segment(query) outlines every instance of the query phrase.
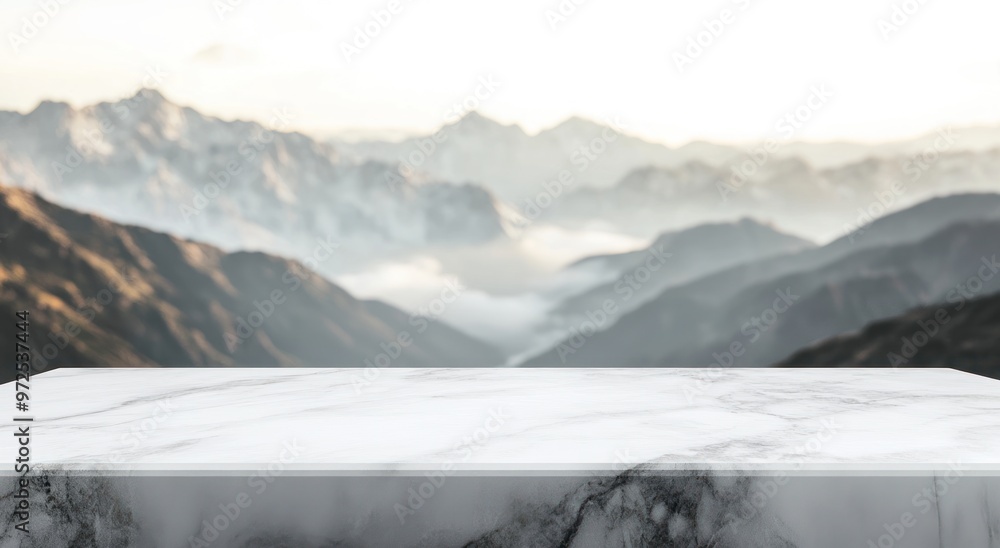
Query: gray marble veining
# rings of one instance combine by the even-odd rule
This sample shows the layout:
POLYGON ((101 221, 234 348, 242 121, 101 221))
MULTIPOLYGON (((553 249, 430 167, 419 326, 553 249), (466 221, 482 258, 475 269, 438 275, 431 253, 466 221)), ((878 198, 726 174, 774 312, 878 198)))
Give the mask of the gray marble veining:
MULTIPOLYGON (((702 468, 836 470, 935 470, 957 462, 984 472, 1000 472, 1000 382, 951 370, 838 369, 834 370, 697 369, 423 369, 63 369, 35 376, 32 392, 35 435, 31 444, 36 464, 85 469, 95 466, 139 470, 249 469, 270 461, 283 445, 293 442, 307 449, 296 467, 312 470, 423 470, 449 460, 461 471, 616 470, 643 463, 658 469, 702 468)), ((0 451, 10 452, 14 440, 3 436, 0 451)))
MULTIPOLYGON (((1000 382, 950 370, 925 370, 455 369, 101 369, 52 371, 32 381, 32 472, 28 477, 34 534, 25 537, 8 528, 0 537, 0 547, 362 547, 529 547, 898 548, 1000 548, 1000 382)), ((9 468, 0 473, 0 513, 11 516, 20 486, 9 468)), ((0 451, 15 453, 15 436, 1 436, 0 451)))

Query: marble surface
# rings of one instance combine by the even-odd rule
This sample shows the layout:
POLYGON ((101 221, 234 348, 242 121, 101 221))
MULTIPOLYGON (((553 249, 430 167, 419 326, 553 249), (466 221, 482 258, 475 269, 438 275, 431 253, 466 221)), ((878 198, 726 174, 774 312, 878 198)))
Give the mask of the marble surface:
MULTIPOLYGON (((31 507, 31 536, 9 528, 0 532, 0 548, 368 547, 560 548, 711 547, 720 548, 1000 548, 1000 382, 950 370, 650 369, 560 370, 531 369, 417 370, 269 369, 104 369, 52 371, 35 377, 31 384, 31 472, 25 479, 0 471, 0 514, 11 516, 23 500, 31 507)), ((14 436, 0 436, 0 450, 15 455, 14 436)), ((13 385, 3 385, 0 396, 13 398, 13 385)))
MULTIPOLYGON (((1000 475, 1000 382, 947 369, 723 369, 524 369, 62 369, 35 376, 32 382, 32 457, 36 468, 172 471, 197 470, 255 470, 278 460, 286 471, 349 473, 437 470, 444 466, 457 473, 551 472, 573 470, 619 472, 639 465, 656 470, 777 470, 802 472, 941 471, 957 465, 981 475, 1000 475)), ((14 454, 16 438, 0 435, 0 454, 14 454)), ((13 383, 0 386, 0 400, 13 401, 13 383)), ((14 428, 7 414, 5 431, 14 428)))

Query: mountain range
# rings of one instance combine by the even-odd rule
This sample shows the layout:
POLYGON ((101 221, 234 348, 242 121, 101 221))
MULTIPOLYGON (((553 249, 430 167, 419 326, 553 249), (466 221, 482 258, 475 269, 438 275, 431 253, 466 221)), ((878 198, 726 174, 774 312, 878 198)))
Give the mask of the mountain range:
POLYGON ((585 227, 597 220, 635 234, 643 235, 698 223, 731 221, 746 216, 779 221, 785 230, 821 241, 830 241, 853 231, 857 226, 937 196, 968 192, 992 192, 1000 175, 1000 149, 973 152, 957 149, 957 138, 954 149, 931 154, 926 161, 909 157, 868 158, 859 162, 820 169, 799 158, 767 158, 758 168, 755 162, 721 166, 695 162, 672 168, 649 166, 633 171, 615 185, 607 188, 577 188, 556 200, 541 216, 543 221, 570 227, 585 227))
MULTIPOLYGON (((0 187, 0 278, 0 313, 11 319, 17 310, 28 310, 35 367, 110 366, 331 366, 376 368, 390 366, 493 366, 503 363, 503 356, 494 348, 430 318, 411 315, 382 302, 359 300, 297 262, 257 252, 226 253, 219 248, 61 208, 23 189, 0 187)), ((12 377, 12 369, 4 372, 3 382, 12 377)), ((3 346, 13 353, 9 336, 3 346)), ((317 245, 317 256, 328 251, 317 245)))
MULTIPOLYGON (((392 140, 373 140, 329 139, 342 152, 358 159, 370 158, 397 165, 432 178, 460 181, 473 181, 485 186, 505 200, 516 202, 542 190, 542 182, 555 177, 561 169, 581 171, 580 186, 601 189, 611 188, 634 172, 649 168, 675 170, 693 162, 723 168, 724 175, 730 175, 729 166, 749 158, 760 143, 728 144, 694 141, 674 148, 639 138, 624 119, 612 118, 599 122, 579 117, 570 118, 532 135, 516 124, 503 124, 473 111, 447 124, 435 133, 392 140)), ((969 127, 955 130, 949 128, 910 139, 874 144, 851 142, 780 142, 772 155, 778 160, 797 159, 820 171, 873 160, 918 156, 941 145, 941 136, 946 133, 954 139, 945 148, 971 152, 984 152, 1000 148, 1000 129, 993 127, 969 127)))
POLYGON ((544 191, 543 182, 556 179, 563 169, 580 175, 573 185, 605 187, 617 181, 637 167, 649 165, 679 165, 695 159, 720 163, 735 153, 726 146, 694 145, 676 150, 631 136, 619 122, 609 120, 602 124, 581 118, 571 118, 552 128, 531 136, 519 126, 502 124, 473 111, 446 125, 433 135, 413 137, 399 141, 333 141, 338 148, 358 160, 368 158, 401 166, 403 170, 434 179, 476 182, 503 199, 513 204, 544 191))
MULTIPOLYGON (((523 366, 711 366, 765 366, 777 361, 797 365, 852 364, 852 347, 865 354, 859 365, 885 365, 874 349, 893 345, 882 340, 947 305, 958 318, 926 354, 959 336, 957 329, 993 310, 973 299, 1000 289, 1000 276, 994 276, 1000 229, 1000 195, 960 195, 937 199, 877 221, 856 241, 846 238, 819 248, 750 220, 730 225, 711 225, 661 236, 649 249, 583 259, 568 269, 595 268, 634 277, 625 285, 605 283, 565 300, 558 315, 584 322, 610 298, 620 308, 592 333, 581 330, 523 366), (638 271, 663 257, 664 280, 653 284, 638 271), (644 282, 650 288, 630 306, 619 289, 640 283, 629 296, 640 294, 644 282), (961 312, 967 300, 984 313, 961 312)), ((227 253, 218 248, 64 209, 22 189, 0 188, 0 313, 29 308, 38 367, 111 365, 150 366, 496 366, 508 359, 501 351, 431 318, 407 314, 383 302, 359 300, 297 262, 257 252, 227 253)), ((961 346, 974 349, 990 324, 961 346)), ((318 243, 314 257, 331 252, 318 243)))
MULTIPOLYGON (((991 193, 1000 174, 1000 132, 991 127, 946 130, 897 144, 785 143, 762 155, 759 148, 699 142, 675 148, 639 139, 619 119, 599 123, 575 117, 534 135, 471 111, 431 135, 395 141, 322 141, 290 130, 296 115, 277 109, 268 124, 218 119, 175 104, 153 89, 127 99, 80 108, 45 100, 29 113, 0 112, 0 180, 11 186, 0 188, 0 305, 6 314, 31 305, 42 336, 40 361, 46 365, 282 366, 299 364, 360 366, 378 359, 393 365, 655 366, 714 365, 766 366, 795 355, 797 360, 843 360, 833 337, 860 348, 882 345, 864 327, 899 321, 947 301, 999 250, 1000 196, 991 193), (432 292, 472 249, 501 258, 467 270, 494 281, 531 271, 536 278, 492 292, 479 286, 441 321, 404 312, 387 303, 355 298, 331 279, 363 292, 369 287, 432 292), (565 264, 544 256, 592 236, 632 244, 565 264), (501 329, 509 317, 523 324, 519 329, 501 329), (419 333, 403 350, 399 335, 419 333)), ((990 294, 999 283, 990 278, 971 298, 990 294)))
MULTIPOLYGON (((544 353, 523 363, 528 366, 689 366, 722 365, 765 366, 780 360, 804 345, 902 313, 912 307, 943 301, 956 286, 977 275, 983 261, 1000 252, 1000 195, 960 195, 937 199, 875 221, 859 235, 846 237, 819 248, 744 263, 669 289, 600 330, 579 322, 567 338, 544 353)), ((996 289, 1000 279, 983 280, 983 294, 996 289)), ((609 293, 606 297, 617 304, 622 297, 609 293)))
POLYGON ((514 225, 528 219, 573 229, 596 225, 645 238, 710 222, 733 222, 745 217, 780 222, 782 229, 823 242, 844 234, 859 219, 880 216, 938 195, 989 190, 1000 173, 1000 132, 992 128, 965 128, 883 145, 787 142, 760 157, 760 145, 741 147, 696 141, 675 149, 635 137, 621 120, 591 121, 576 117, 534 135, 471 111, 434 134, 399 141, 325 142, 291 130, 298 115, 279 108, 266 124, 218 119, 169 101, 156 90, 144 89, 131 98, 79 108, 45 100, 29 113, 0 112, 0 175, 8 184, 31 189, 60 204, 232 250, 258 250, 301 259, 317 237, 340 240, 344 261, 442 245, 474 245, 510 237, 514 225))
POLYGON ((342 255, 443 244, 479 243, 505 237, 504 221, 492 195, 477 186, 434 181, 415 184, 396 173, 395 167, 374 161, 344 162, 336 148, 288 130, 295 115, 277 110, 268 125, 238 121, 224 121, 172 103, 155 90, 145 89, 129 99, 77 109, 66 104, 46 101, 27 114, 7 112, 0 114, 0 176, 9 184, 33 190, 62 205, 102 215, 117 222, 138 224, 181 237, 193 238, 230 250, 260 250, 297 258, 305 257, 318 239, 339 241, 342 255))
POLYGON ((411 177, 470 182, 482 186, 523 215, 552 224, 574 228, 605 226, 644 237, 709 222, 731 222, 743 217, 778 220, 786 230, 826 242, 844 234, 858 217, 877 217, 937 196, 956 193, 992 191, 1000 171, 1000 131, 989 127, 949 128, 908 140, 880 144, 844 143, 777 142, 770 150, 757 143, 744 146, 696 142, 673 148, 634 137, 620 120, 597 122, 575 117, 533 135, 516 125, 502 124, 473 111, 434 134, 395 141, 333 141, 340 151, 358 161, 371 158, 397 166, 411 177))

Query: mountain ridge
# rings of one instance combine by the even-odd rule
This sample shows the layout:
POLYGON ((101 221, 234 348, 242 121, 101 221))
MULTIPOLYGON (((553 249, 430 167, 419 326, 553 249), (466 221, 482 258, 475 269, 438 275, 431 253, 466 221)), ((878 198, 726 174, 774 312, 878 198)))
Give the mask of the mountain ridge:
POLYGON ((332 235, 343 242, 343 251, 402 250, 449 243, 481 243, 506 237, 506 228, 494 196, 473 185, 431 181, 418 184, 397 173, 395 167, 368 160, 357 164, 344 161, 335 147, 316 141, 301 133, 285 131, 293 114, 276 112, 273 127, 242 121, 224 121, 172 103, 156 91, 144 90, 132 98, 75 109, 63 103, 44 103, 28 114, 18 114, 0 126, 0 177, 8 183, 38 191, 51 200, 123 223, 136 224, 230 249, 253 249, 300 257, 310 250, 299 243, 332 235))
MULTIPOLYGON (((568 338, 545 352, 526 361, 526 366, 601 366, 617 360, 632 366, 694 365, 696 359, 704 365, 714 352, 732 340, 743 340, 739 322, 767 311, 775 297, 775 291, 786 289, 805 297, 822 290, 824 285, 847 283, 858 276, 858 267, 882 276, 910 276, 902 266, 915 268, 928 283, 937 275, 950 282, 962 273, 945 271, 917 253, 922 243, 935 246, 925 251, 933 257, 954 255, 958 250, 988 252, 1000 226, 1000 195, 961 195, 937 199, 871 223, 865 238, 852 242, 846 237, 825 246, 787 255, 745 263, 682 285, 671 287, 623 316, 606 328, 590 334, 584 344, 568 355, 557 352, 571 344, 568 338), (890 262, 905 249, 910 251, 899 258, 900 264, 890 262), (971 221, 986 223, 984 228, 971 221)), ((900 308, 927 303, 903 292, 895 299, 886 298, 884 315, 901 312, 900 308)), ((845 328, 856 328, 858 322, 875 320, 879 317, 853 315, 845 328)), ((747 358, 766 356, 767 344, 755 345, 747 358)), ((818 325, 811 336, 830 336, 830 326, 818 325)), ((966 257, 962 264, 978 265, 978 260, 966 257)), ((928 285, 927 291, 941 291, 940 287, 928 285)), ((825 313, 806 317, 824 318, 825 313)))
POLYGON ((36 364, 42 367, 75 366, 311 366, 376 367, 387 360, 391 366, 481 366, 502 364, 503 356, 494 348, 433 320, 408 314, 378 301, 361 301, 295 261, 256 252, 227 253, 218 248, 135 226, 121 225, 96 216, 64 209, 24 190, 0 186, 0 233, 8 234, 0 243, 0 311, 11 317, 16 309, 30 310, 36 364))
POLYGON ((995 361, 1000 352, 1000 295, 989 295, 958 302, 946 302, 912 309, 898 316, 872 323, 860 329, 823 340, 798 350, 777 363, 776 367, 947 367, 993 378, 1000 379, 1000 367, 995 361))

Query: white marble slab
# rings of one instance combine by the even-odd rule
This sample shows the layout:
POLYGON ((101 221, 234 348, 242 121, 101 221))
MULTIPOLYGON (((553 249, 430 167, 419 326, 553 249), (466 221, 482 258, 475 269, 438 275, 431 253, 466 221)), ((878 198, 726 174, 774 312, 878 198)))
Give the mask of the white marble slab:
MULTIPOLYGON (((840 548, 846 546, 921 548, 1000 548, 1000 382, 949 370, 800 370, 542 369, 406 370, 308 369, 104 369, 55 371, 36 376, 31 383, 31 475, 15 479, 7 467, 0 475, 0 513, 11 516, 20 501, 29 501, 33 534, 28 538, 11 529, 0 533, 0 546, 62 548, 83 546, 259 548, 263 546, 545 547, 715 546, 721 548, 840 548)), ((16 436, 0 435, 0 450, 14 456, 16 436)), ((13 401, 12 384, 0 386, 0 396, 13 401)))
MULTIPOLYGON (((958 465, 985 475, 1000 474, 1000 382, 947 369, 587 369, 193 369, 62 369, 35 376, 31 382, 32 457, 35 468, 95 469, 163 471, 254 470, 280 459, 285 470, 355 473, 438 469, 451 465, 457 472, 618 471, 643 463, 660 470, 713 469, 807 471, 941 471, 958 465)), ((0 435, 0 454, 14 455, 16 437, 0 435)), ((13 383, 0 386, 0 401, 13 401, 13 383)), ((8 412, 4 431, 14 428, 8 412)))

